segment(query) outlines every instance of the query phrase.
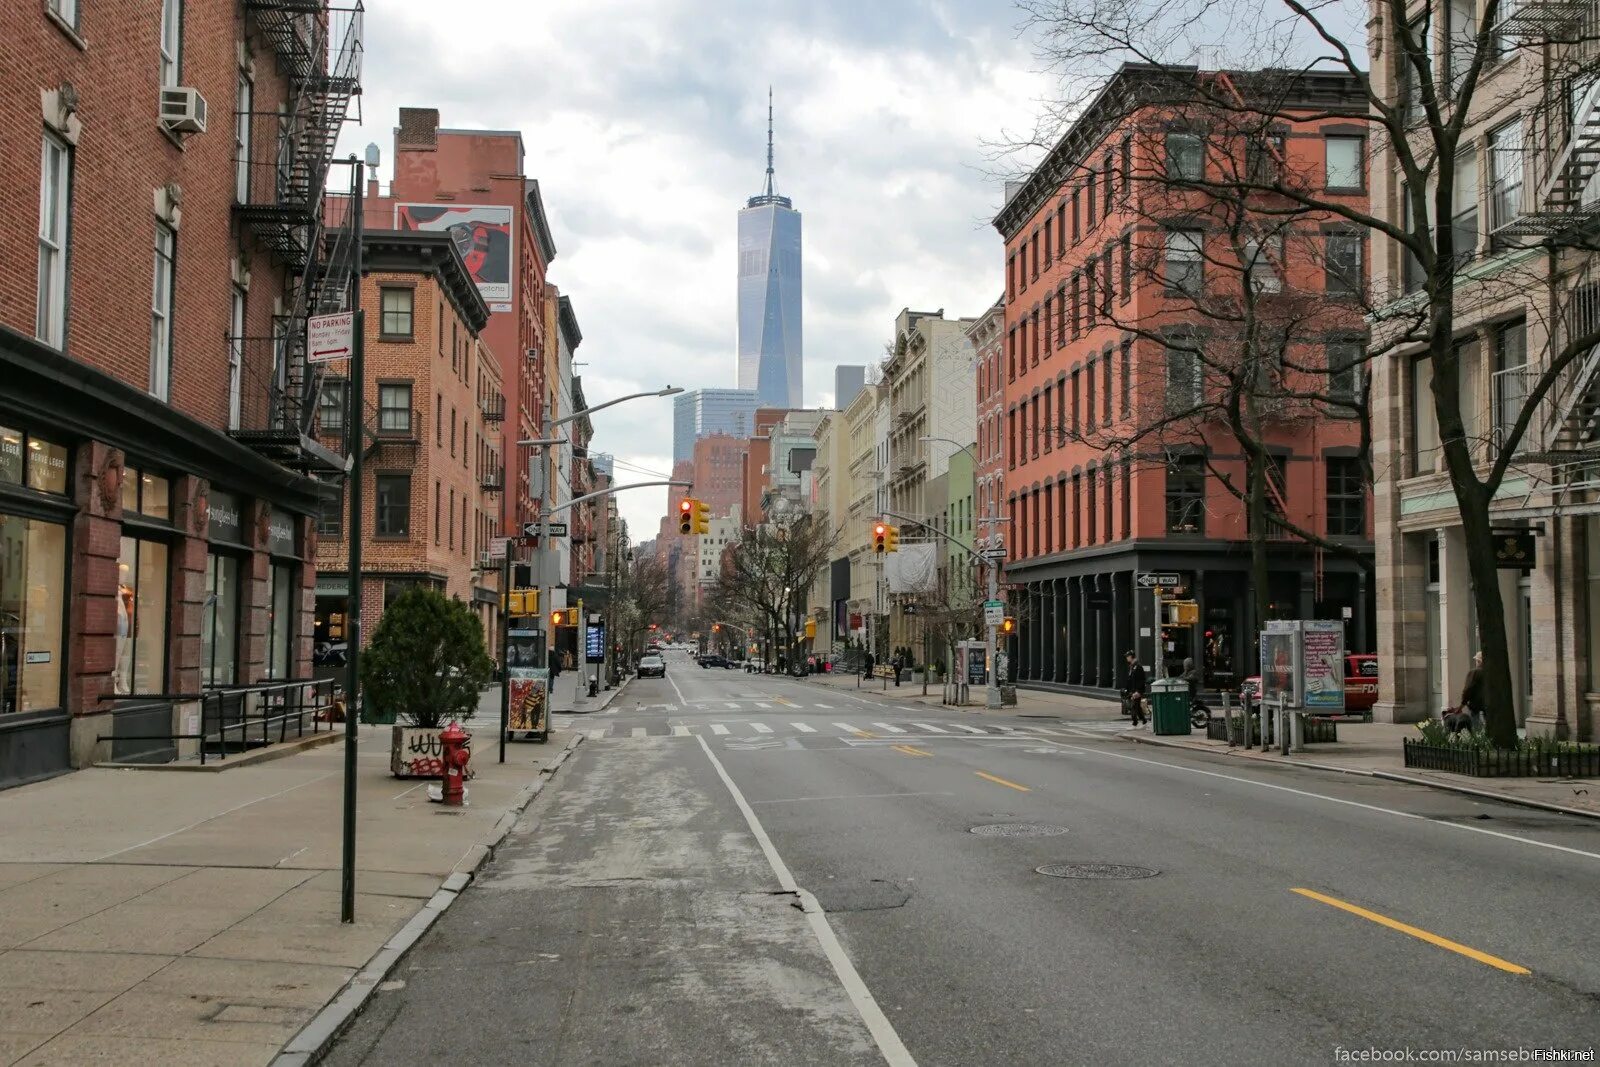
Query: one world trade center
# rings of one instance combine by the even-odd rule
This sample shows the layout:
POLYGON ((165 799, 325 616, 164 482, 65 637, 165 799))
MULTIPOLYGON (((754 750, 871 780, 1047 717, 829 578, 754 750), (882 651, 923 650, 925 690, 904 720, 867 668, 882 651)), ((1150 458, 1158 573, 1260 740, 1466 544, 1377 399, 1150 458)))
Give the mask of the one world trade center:
POLYGON ((771 97, 770 90, 766 182, 763 193, 750 198, 738 218, 738 388, 756 392, 758 407, 800 408, 802 399, 801 240, 801 214, 793 209, 791 199, 777 194, 774 183, 771 97))

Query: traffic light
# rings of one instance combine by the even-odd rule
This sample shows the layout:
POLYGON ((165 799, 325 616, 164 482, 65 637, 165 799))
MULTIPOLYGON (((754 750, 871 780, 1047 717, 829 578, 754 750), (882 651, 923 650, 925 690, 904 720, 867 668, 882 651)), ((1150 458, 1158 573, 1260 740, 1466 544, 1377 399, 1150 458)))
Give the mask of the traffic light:
POLYGON ((535 615, 539 613, 539 590, 535 589, 509 591, 503 598, 503 609, 508 615, 515 616, 535 615))
POLYGON ((680 521, 679 525, 681 534, 688 535, 694 532, 695 518, 695 507, 696 501, 691 498, 684 498, 679 503, 680 521))
POLYGON ((886 550, 888 531, 888 527, 881 521, 875 524, 873 532, 874 542, 874 553, 883 554, 886 550))
POLYGON ((560 627, 568 618, 570 613, 558 609, 551 612, 551 621, 552 627, 560 627))
POLYGON ((890 526, 886 528, 885 537, 885 550, 889 552, 897 552, 900 538, 900 532, 898 526, 890 526))
POLYGON ((1165 601, 1166 615, 1165 624, 1173 626, 1189 626, 1197 624, 1199 616, 1197 601, 1178 601, 1165 601))
POLYGON ((712 629, 713 633, 717 633, 720 632, 720 624, 714 623, 712 629))
POLYGON ((658 628, 657 624, 653 623, 649 623, 649 630, 656 631, 658 628))
POLYGON ((692 519, 693 533, 700 535, 708 534, 709 530, 710 509, 708 504, 698 499, 693 499, 692 519))
POLYGON ((1002 635, 1010 635, 1016 633, 1016 621, 1014 617, 1004 617, 998 631, 1002 635))
POLYGON ((809 618, 805 620, 805 636, 807 640, 814 640, 817 632, 817 623, 815 619, 809 618))

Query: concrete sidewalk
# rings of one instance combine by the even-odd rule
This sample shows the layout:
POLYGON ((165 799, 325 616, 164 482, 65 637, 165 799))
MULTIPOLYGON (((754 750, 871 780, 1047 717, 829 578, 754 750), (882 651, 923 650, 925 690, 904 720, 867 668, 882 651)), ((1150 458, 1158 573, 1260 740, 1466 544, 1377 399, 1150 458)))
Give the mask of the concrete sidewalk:
POLYGON ((1229 748, 1225 742, 1208 740, 1202 734, 1188 736, 1154 736, 1146 730, 1130 730, 1117 736, 1140 743, 1185 748, 1249 760, 1299 766, 1312 769, 1364 775, 1419 784, 1477 796, 1600 818, 1600 781, 1547 778, 1483 778, 1407 768, 1403 764, 1402 739, 1420 737, 1414 725, 1339 722, 1337 742, 1307 745, 1305 752, 1282 756, 1277 749, 1265 753, 1258 749, 1229 748))
MULTIPOLYGON (((510 743, 505 764, 498 764, 490 717, 481 715, 466 725, 478 728, 466 808, 449 809, 427 802, 426 782, 397 780, 389 775, 389 727, 364 726, 359 732, 356 922, 339 923, 343 746, 334 744, 214 776, 94 767, 0 794, 7 829, 0 848, 0 1063, 266 1064, 377 956, 391 964, 480 866, 577 736, 556 732, 548 744, 510 743)), ((354 1004, 363 985, 376 985, 369 970, 341 1001, 354 1004)))
POLYGON ((891 679, 863 679, 854 674, 825 673, 806 676, 802 681, 840 689, 857 690, 863 695, 945 706, 953 710, 976 714, 1060 716, 1063 720, 1096 721, 1119 717, 1119 702, 1084 695, 1032 690, 1016 689, 1017 705, 990 710, 983 705, 983 691, 981 687, 972 690, 978 703, 963 705, 942 705, 943 684, 929 681, 927 696, 922 695, 922 685, 904 676, 898 688, 891 679))

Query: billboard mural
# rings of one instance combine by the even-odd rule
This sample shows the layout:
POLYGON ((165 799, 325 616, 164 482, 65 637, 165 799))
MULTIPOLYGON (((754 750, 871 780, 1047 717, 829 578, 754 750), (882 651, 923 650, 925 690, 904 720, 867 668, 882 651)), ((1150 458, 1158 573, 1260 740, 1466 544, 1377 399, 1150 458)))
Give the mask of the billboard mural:
POLYGON ((448 232, 491 311, 503 310, 492 305, 511 302, 513 274, 513 210, 508 206, 443 204, 402 204, 395 205, 395 226, 397 230, 448 232))

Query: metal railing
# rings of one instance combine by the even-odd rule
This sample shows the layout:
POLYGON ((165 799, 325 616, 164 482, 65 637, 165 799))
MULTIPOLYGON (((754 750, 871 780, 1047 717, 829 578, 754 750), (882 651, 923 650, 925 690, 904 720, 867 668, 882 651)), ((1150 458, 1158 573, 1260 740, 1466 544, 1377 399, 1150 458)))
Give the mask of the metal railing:
POLYGON ((164 741, 174 748, 179 740, 199 741, 199 763, 205 766, 209 750, 215 745, 218 758, 225 760, 232 746, 237 751, 287 741, 292 727, 295 738, 304 736, 307 717, 311 718, 311 733, 320 733, 321 713, 330 708, 335 687, 332 679, 297 679, 240 686, 215 687, 198 693, 144 693, 118 694, 102 698, 103 702, 168 701, 174 703, 201 703, 200 732, 132 733, 97 734, 98 742, 164 741))

